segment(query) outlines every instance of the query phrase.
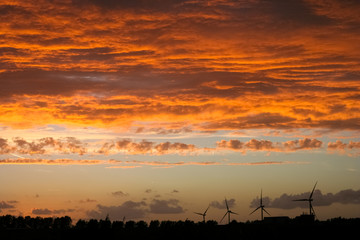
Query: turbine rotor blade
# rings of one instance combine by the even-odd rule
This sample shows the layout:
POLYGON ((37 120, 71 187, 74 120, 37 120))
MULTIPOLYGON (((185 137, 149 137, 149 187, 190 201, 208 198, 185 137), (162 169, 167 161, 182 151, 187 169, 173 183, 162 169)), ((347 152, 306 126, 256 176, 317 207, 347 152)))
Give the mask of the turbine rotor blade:
POLYGON ((309 199, 294 199, 296 200, 291 200, 294 201, 309 201, 309 199))
POLYGON ((221 223, 222 221, 226 216, 228 213, 227 211, 220 221, 221 223))
POLYGON ((204 215, 201 213, 193 212, 198 215, 204 215))
POLYGON ((229 211, 228 202, 227 204, 227 199, 225 197, 225 202, 227 210, 229 211))
POLYGON ((266 208, 262 208, 262 210, 270 216, 272 216, 264 209, 266 208))
POLYGON ((311 199, 314 192, 315 188, 317 184, 317 182, 316 182, 310 195, 309 199, 311 199))
POLYGON ((209 205, 208 207, 204 213, 204 215, 205 215, 210 207, 209 205))
POLYGON ((249 214, 250 215, 257 211, 257 210, 261 208, 262 207, 257 207, 256 209, 249 214))
POLYGON ((237 215, 238 215, 240 214, 230 211, 229 212, 229 213, 237 215))

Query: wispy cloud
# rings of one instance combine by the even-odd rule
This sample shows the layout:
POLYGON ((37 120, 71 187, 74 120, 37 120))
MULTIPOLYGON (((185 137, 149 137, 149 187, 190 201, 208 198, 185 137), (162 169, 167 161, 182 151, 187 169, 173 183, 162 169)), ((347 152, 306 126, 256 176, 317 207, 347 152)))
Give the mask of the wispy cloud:
MULTIPOLYGON (((182 161, 178 162, 156 161, 150 161, 128 160, 124 161, 114 160, 83 160, 61 159, 50 160, 46 159, 4 159, 0 160, 0 164, 9 165, 25 164, 28 165, 84 165, 102 165, 106 168, 113 169, 127 169, 140 168, 144 166, 164 168, 178 167, 185 166, 237 166, 235 165, 242 166, 270 165, 293 164, 307 164, 307 162, 280 161, 251 162, 235 162, 213 161, 182 161)), ((112 193, 115 194, 116 192, 112 193)))
POLYGON ((36 159, 26 158, 22 158, 20 159, 1 159, 0 161, 0 165, 3 164, 9 165, 18 164, 24 164, 31 165, 29 164, 44 165, 91 165, 106 164, 112 161, 94 160, 83 160, 63 159, 57 159, 53 160, 45 159, 36 159))

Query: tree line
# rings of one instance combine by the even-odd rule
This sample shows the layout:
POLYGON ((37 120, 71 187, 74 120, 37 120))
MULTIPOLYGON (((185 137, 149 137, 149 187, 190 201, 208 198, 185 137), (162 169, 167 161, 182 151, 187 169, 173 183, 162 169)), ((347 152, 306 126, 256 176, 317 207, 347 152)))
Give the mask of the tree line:
POLYGON ((144 221, 112 221, 108 218, 102 219, 78 220, 74 224, 69 216, 50 218, 35 217, 25 216, 27 217, 6 215, 0 217, 0 238, 5 239, 113 239, 217 239, 231 239, 234 237, 238 239, 301 239, 311 236, 311 238, 317 237, 323 239, 328 237, 334 238, 338 237, 343 239, 353 234, 357 234, 357 230, 360 225, 360 218, 350 219, 336 218, 325 221, 315 221, 311 223, 300 222, 295 219, 290 219, 286 222, 276 223, 262 221, 244 222, 238 222, 234 220, 229 224, 225 225, 219 225, 216 221, 196 222, 188 220, 182 221, 163 221, 153 220, 148 223, 144 221))

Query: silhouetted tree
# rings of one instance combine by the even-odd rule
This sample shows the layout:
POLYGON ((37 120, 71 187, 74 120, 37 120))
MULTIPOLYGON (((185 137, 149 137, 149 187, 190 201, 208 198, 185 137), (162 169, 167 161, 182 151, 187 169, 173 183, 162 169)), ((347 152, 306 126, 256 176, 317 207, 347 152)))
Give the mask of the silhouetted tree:
POLYGON ((160 225, 160 222, 157 220, 152 220, 150 223, 149 228, 152 230, 158 229, 160 225))
POLYGON ((87 228, 93 230, 97 230, 99 228, 98 225, 98 221, 95 219, 91 219, 88 221, 87 228))
POLYGON ((80 229, 85 229, 87 226, 87 224, 85 220, 79 219, 76 224, 75 227, 75 228, 80 229))
POLYGON ((112 225, 112 229, 117 230, 122 230, 124 227, 124 223, 121 221, 113 221, 112 225))
POLYGON ((135 228, 136 223, 133 221, 127 221, 125 224, 125 229, 131 231, 133 231, 135 228))
POLYGON ((99 223, 100 229, 105 230, 111 229, 111 222, 108 215, 107 215, 105 219, 104 220, 100 220, 99 223))

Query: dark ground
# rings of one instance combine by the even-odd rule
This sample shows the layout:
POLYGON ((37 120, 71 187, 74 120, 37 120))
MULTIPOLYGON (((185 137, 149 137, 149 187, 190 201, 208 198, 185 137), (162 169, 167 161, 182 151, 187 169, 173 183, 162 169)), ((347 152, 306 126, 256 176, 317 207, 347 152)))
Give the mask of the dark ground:
POLYGON ((47 218, 15 217, 7 215, 0 217, 0 239, 21 239, 25 240, 66 239, 155 239, 182 239, 186 240, 193 239, 295 239, 357 239, 359 236, 360 222, 360 218, 352 219, 337 218, 324 221, 305 221, 297 219, 289 219, 279 222, 266 221, 262 222, 258 221, 245 223, 233 221, 228 225, 218 225, 216 221, 201 222, 197 223, 190 221, 151 221, 149 224, 143 221, 134 222, 130 221, 124 223, 120 221, 111 221, 108 219, 98 221, 94 219, 88 221, 80 220, 73 224, 70 217, 52 218, 47 218))

